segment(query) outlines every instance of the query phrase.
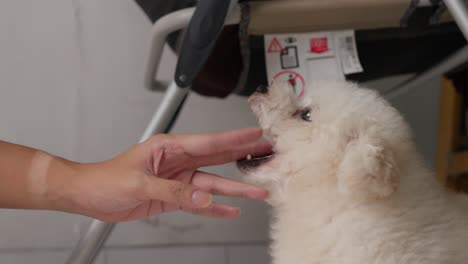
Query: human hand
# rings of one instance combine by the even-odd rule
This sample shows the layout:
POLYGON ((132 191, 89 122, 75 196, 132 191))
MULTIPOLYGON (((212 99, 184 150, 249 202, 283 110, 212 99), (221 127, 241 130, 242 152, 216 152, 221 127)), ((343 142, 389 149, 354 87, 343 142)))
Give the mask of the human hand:
POLYGON ((193 135, 157 135, 142 143, 136 145, 120 155, 108 161, 91 164, 77 164, 73 166, 76 172, 73 177, 67 178, 66 183, 56 184, 58 192, 56 201, 60 210, 85 215, 105 221, 114 222, 135 220, 168 212, 179 210, 199 215, 214 217, 229 218, 238 216, 240 212, 239 208, 223 204, 219 204, 212 201, 212 195, 221 195, 253 199, 265 199, 268 195, 267 190, 197 170, 201 167, 222 164, 235 161, 248 155, 261 155, 271 152, 271 145, 267 142, 257 140, 263 135, 260 129, 243 129, 239 130, 217 133, 193 135))

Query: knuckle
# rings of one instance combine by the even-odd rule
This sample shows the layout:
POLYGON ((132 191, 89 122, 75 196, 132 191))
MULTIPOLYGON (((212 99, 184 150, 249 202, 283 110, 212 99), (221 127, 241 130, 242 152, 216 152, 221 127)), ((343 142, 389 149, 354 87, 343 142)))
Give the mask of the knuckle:
POLYGON ((220 186, 219 185, 215 179, 210 179, 209 183, 208 181, 208 187, 207 185, 208 190, 207 191, 214 194, 219 194, 220 190, 220 186))
POLYGON ((190 191, 190 188, 187 186, 183 184, 174 184, 170 186, 170 190, 169 191, 174 195, 175 199, 179 204, 183 204, 187 202, 190 191))

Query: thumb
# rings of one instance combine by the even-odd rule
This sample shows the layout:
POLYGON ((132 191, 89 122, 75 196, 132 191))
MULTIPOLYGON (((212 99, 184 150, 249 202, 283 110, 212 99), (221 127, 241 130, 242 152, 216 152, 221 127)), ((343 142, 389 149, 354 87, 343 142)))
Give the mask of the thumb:
POLYGON ((212 203, 212 195, 206 192, 199 190, 192 185, 176 181, 153 177, 148 185, 146 189, 146 194, 150 199, 155 200, 159 200, 173 204, 179 205, 185 208, 204 208, 209 207, 212 203))

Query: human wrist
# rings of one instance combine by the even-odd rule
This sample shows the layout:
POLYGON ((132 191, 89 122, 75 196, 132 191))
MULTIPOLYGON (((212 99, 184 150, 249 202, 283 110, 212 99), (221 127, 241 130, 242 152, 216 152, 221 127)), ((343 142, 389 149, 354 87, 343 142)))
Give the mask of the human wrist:
POLYGON ((59 157, 52 156, 50 161, 48 173, 44 183, 42 199, 42 205, 43 209, 56 211, 69 212, 73 212, 75 201, 73 187, 74 189, 74 183, 79 176, 82 170, 84 165, 79 163, 70 161, 59 157))

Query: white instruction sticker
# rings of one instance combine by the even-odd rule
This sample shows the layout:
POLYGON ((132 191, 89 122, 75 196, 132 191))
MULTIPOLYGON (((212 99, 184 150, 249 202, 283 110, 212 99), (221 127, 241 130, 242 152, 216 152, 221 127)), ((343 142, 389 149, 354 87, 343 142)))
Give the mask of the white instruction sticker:
POLYGON ((358 58, 353 31, 341 31, 337 32, 320 32, 297 34, 277 34, 265 35, 264 39, 265 53, 267 72, 269 82, 279 79, 290 83, 298 96, 302 96, 309 80, 345 79, 344 75, 361 71, 363 71, 358 58))
POLYGON ((344 31, 340 32, 336 32, 336 44, 339 55, 341 61, 344 74, 358 73, 363 71, 359 58, 356 44, 355 40, 354 31, 344 31))

